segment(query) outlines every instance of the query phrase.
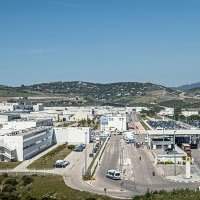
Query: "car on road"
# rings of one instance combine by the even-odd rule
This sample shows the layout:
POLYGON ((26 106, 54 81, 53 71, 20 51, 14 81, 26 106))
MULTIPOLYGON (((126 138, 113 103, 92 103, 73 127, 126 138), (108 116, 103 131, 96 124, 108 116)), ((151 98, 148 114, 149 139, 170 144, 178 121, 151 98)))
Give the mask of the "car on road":
POLYGON ((57 160, 54 165, 55 168, 63 168, 67 167, 70 163, 69 161, 63 160, 57 160))
POLYGON ((92 151, 93 153, 97 153, 98 150, 99 149, 95 147, 92 151))
POLYGON ((74 151, 78 152, 82 152, 84 149, 85 148, 81 145, 77 145, 76 147, 75 145, 74 151))
POLYGON ((121 174, 119 170, 111 169, 107 171, 106 176, 108 178, 109 178, 113 180, 121 180, 121 174))
POLYGON ((100 137, 98 136, 96 136, 95 141, 98 142, 100 141, 100 137))

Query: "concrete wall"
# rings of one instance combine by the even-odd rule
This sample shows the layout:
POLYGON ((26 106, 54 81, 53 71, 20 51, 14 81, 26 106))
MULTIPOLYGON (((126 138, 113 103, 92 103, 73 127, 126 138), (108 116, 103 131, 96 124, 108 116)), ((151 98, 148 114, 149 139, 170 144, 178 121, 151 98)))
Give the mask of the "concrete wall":
POLYGON ((112 129, 117 129, 119 131, 126 131, 127 129, 127 121, 126 117, 122 116, 104 116, 104 118, 107 118, 107 123, 101 123, 100 126, 101 131, 108 131, 112 129))
POLYGON ((89 127, 60 127, 58 128, 54 128, 56 141, 59 144, 67 143, 72 144, 77 144, 84 143, 85 145, 85 141, 88 144, 90 140, 90 135, 91 131, 89 127))
MULTIPOLYGON (((192 130, 192 129, 190 130, 164 130, 164 134, 167 135, 173 135, 174 133, 174 131, 175 131, 175 135, 200 135, 200 129, 196 130, 197 129, 192 130)), ((159 135, 162 136, 163 134, 163 130, 149 130, 145 132, 149 134, 149 136, 155 136, 159 135)))

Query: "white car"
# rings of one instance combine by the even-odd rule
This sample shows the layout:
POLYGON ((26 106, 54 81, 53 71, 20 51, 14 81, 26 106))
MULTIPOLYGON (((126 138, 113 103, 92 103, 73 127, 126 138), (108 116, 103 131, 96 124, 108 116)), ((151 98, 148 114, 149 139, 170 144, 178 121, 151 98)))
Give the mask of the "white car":
POLYGON ((115 180, 121 180, 121 174, 119 170, 117 170, 111 169, 107 171, 106 176, 108 178, 115 180))
POLYGON ((64 168, 70 164, 70 162, 69 161, 61 160, 57 160, 54 165, 55 168, 64 168))

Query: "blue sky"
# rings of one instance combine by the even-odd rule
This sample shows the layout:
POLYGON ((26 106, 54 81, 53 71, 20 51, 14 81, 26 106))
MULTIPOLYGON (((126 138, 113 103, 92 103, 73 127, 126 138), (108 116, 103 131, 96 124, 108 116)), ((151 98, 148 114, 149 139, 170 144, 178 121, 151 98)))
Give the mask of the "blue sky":
POLYGON ((39 82, 80 80, 84 81, 101 82, 132 81, 151 82, 173 86, 200 81, 200 0, 16 0, 0 0, 0 84, 14 85, 38 83, 39 82))

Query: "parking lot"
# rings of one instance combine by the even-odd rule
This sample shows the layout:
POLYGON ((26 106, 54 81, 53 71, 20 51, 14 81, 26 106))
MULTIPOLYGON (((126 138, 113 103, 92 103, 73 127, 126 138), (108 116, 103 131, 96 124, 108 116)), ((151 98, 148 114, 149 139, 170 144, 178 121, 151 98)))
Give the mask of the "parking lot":
POLYGON ((154 120, 150 120, 146 122, 154 129, 161 130, 163 129, 168 130, 186 129, 186 127, 177 123, 178 122, 172 121, 163 121, 159 120, 153 121, 154 120))

